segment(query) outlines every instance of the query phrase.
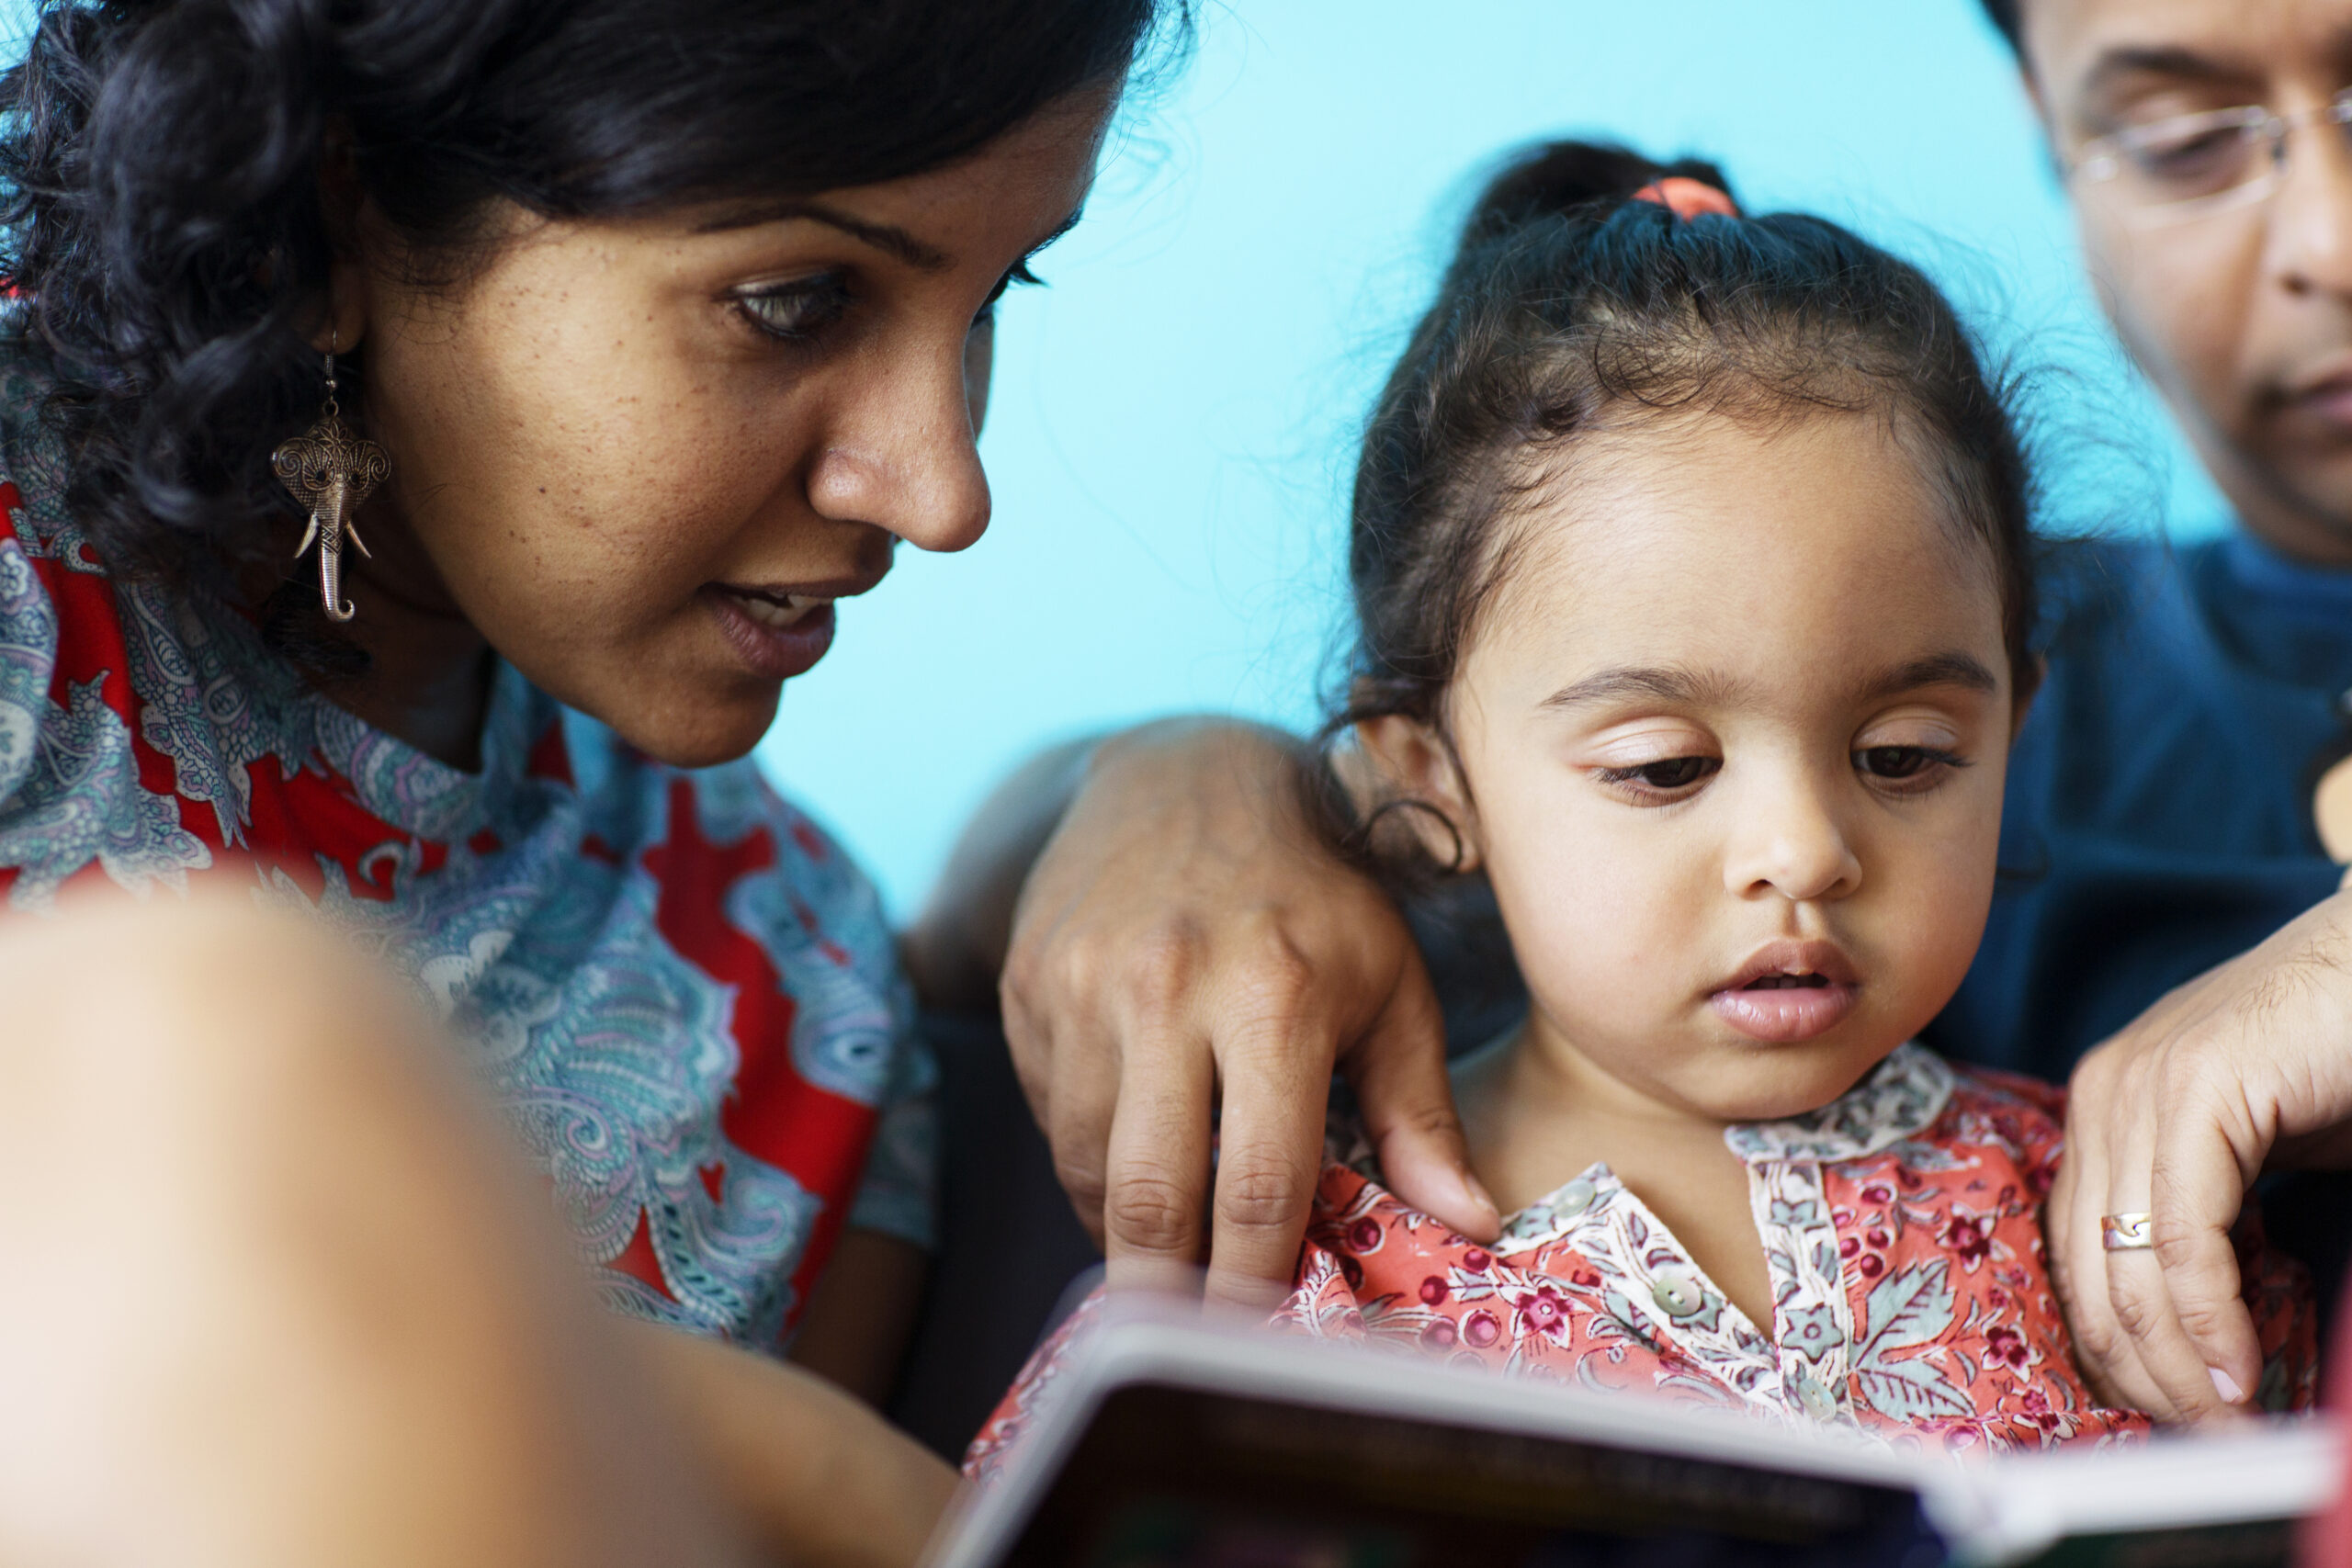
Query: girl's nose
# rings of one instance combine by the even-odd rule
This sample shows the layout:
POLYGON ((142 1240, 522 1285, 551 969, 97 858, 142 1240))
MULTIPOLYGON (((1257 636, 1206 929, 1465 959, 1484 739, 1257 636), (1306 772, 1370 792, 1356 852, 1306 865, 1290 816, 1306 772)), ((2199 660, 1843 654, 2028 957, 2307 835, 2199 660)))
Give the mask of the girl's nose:
POLYGON ((1794 903, 1845 898, 1859 889, 1863 875, 1860 861, 1842 831, 1830 803, 1817 787, 1795 781, 1741 804, 1744 819, 1736 830, 1725 861, 1725 886, 1736 897, 1749 897, 1775 894, 1794 903))
POLYGON ((961 344, 948 353, 909 355, 905 362, 863 378, 856 399, 837 416, 808 476, 808 495, 812 507, 827 518, 872 524, 927 551, 959 551, 978 540, 989 521, 991 500, 977 449, 977 428, 961 344))

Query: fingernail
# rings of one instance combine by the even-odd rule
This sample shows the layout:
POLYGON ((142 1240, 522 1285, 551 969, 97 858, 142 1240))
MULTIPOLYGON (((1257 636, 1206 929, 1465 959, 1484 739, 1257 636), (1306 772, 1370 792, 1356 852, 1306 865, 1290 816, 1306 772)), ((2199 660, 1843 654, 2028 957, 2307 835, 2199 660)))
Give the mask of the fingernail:
POLYGON ((2218 1368, 2209 1369, 2211 1381, 2217 1393, 2225 1403, 2233 1405, 2243 1402, 2245 1396, 2242 1389, 2227 1372, 2218 1368))
POLYGON ((1482 1205, 1499 1221, 1501 1217, 1499 1206, 1476 1177, 1464 1173, 1464 1184, 1469 1194, 1476 1202, 1482 1205))

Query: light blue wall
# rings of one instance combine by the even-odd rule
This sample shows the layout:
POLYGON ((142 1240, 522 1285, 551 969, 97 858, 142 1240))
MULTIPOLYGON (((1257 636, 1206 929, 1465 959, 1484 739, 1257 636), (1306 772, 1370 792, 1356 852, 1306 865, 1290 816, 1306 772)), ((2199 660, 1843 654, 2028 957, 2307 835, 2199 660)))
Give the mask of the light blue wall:
MULTIPOLYGON (((1103 175, 1085 224, 1040 265, 1051 285, 1004 305, 994 407, 983 446, 997 495, 992 531, 963 557, 905 557, 888 584, 842 611, 842 637, 827 663, 792 686, 759 758, 774 777, 849 840, 902 915, 915 908, 961 822, 999 774, 1044 742, 1170 711, 1220 708, 1305 726, 1339 620, 1338 570, 1351 434, 1439 264, 1474 167, 1526 139, 1576 130, 1719 158, 1751 208, 1804 207, 1847 221, 1929 265, 2005 345, 2059 373, 2041 404, 2066 520, 2199 533, 2217 525, 2220 503, 2113 352, 2079 278, 2067 220, 2003 49, 1968 0, 1210 0, 1193 61, 1144 111, 1103 175)), ((0 32, 20 28, 26 0, 0 0, 0 32)))
POLYGON ((847 837, 902 914, 914 908, 961 822, 994 778, 1041 742, 1170 711, 1214 707, 1305 725, 1334 626, 1351 435, 1439 264, 1471 169, 1514 142, 1565 131, 1608 132, 1647 150, 1717 156, 1751 208, 1804 207, 1846 221, 1930 265, 2006 346, 2062 371, 2041 404, 2052 444, 2087 457, 2059 508, 2072 521, 2211 529, 2221 505, 2119 362, 2079 278, 2068 221, 2004 50, 1972 0, 1234 0, 1203 17, 1197 56, 1104 175, 1085 223, 1039 266, 1052 285, 1004 306, 994 407, 983 444, 997 497, 992 531, 961 558, 904 558, 883 589, 842 611, 840 642, 825 664, 792 686, 759 757, 775 779, 847 837))

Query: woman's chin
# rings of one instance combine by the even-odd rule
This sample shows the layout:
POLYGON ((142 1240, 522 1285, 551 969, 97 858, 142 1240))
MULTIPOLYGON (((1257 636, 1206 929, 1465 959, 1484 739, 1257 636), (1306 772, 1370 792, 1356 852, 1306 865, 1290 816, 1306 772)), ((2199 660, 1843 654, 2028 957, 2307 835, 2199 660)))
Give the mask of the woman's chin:
POLYGON ((683 770, 707 768, 736 761, 751 753, 773 726, 782 694, 782 682, 763 682, 754 689, 680 694, 674 701, 647 700, 642 693, 633 694, 629 711, 620 721, 605 720, 624 742, 653 761, 683 770))

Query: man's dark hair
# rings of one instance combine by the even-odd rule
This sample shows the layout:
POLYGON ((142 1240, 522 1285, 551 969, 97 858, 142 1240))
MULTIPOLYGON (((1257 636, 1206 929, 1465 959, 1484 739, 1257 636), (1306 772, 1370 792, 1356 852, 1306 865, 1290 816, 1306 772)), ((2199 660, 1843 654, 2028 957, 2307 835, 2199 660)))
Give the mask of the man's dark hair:
POLYGON ((306 340, 321 317, 333 246, 320 182, 330 141, 347 142, 356 180, 432 279, 459 280, 482 257, 483 217, 501 200, 554 219, 634 214, 717 199, 773 200, 910 176, 964 158, 1059 97, 1125 73, 1159 13, 1187 18, 1186 0, 42 0, 25 60, 0 76, 0 272, 19 298, 18 330, 48 362, 70 466, 67 505, 110 566, 201 575, 254 553, 288 504, 268 467, 271 449, 317 414, 320 363, 306 340))

